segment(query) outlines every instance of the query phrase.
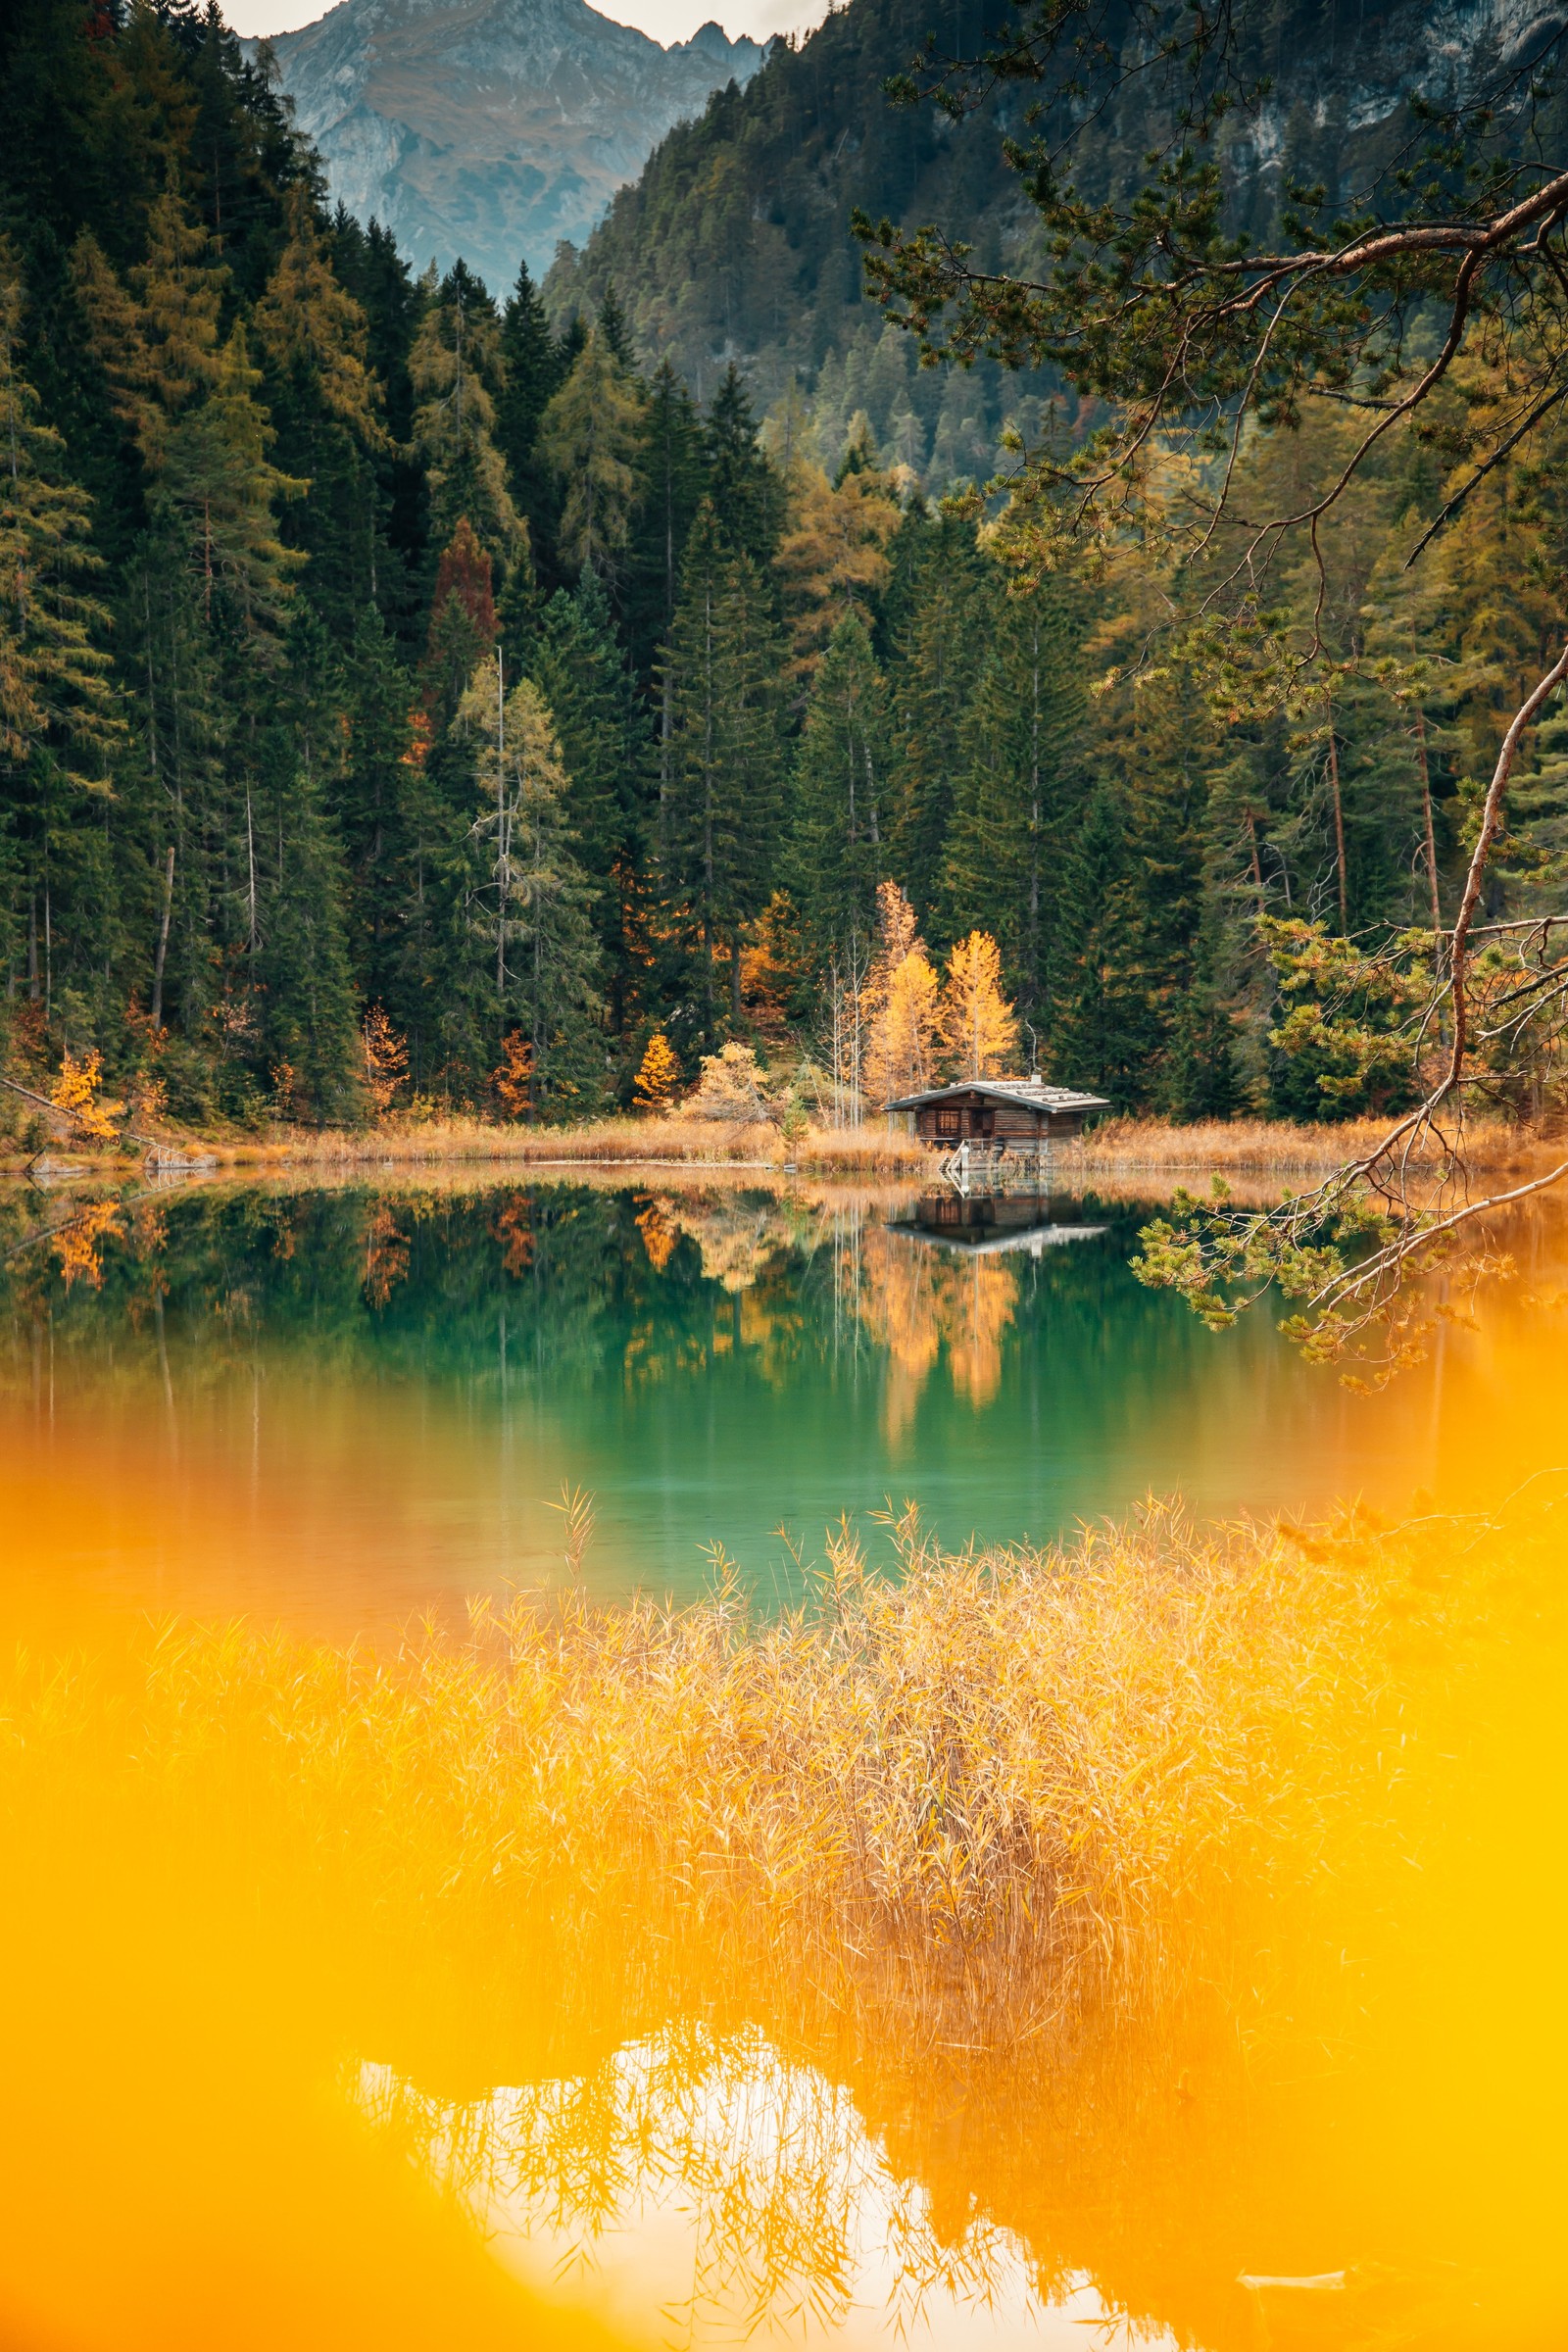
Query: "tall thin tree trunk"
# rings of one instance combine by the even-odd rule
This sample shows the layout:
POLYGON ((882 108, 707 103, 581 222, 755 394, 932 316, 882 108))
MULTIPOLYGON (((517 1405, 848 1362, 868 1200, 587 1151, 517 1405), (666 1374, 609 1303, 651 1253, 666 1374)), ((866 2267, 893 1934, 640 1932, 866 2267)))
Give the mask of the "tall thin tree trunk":
POLYGON ((1435 829, 1424 713, 1418 701, 1415 707, 1418 764, 1421 781, 1425 843, 1430 895, 1432 926, 1435 933, 1441 930, 1441 908, 1435 840, 1435 829))
POLYGON ((714 690, 713 665, 714 658, 711 596, 705 598, 705 649, 706 666, 704 768, 704 930, 706 1033, 705 1041, 710 1050, 713 1046, 715 1025, 713 897, 714 878, 713 832, 714 690))
POLYGON ((168 944, 171 926, 175 858, 175 846, 172 841, 167 854, 161 921, 155 959, 150 1013, 150 1027, 155 1035, 162 1026, 164 982, 168 944))
POLYGON ((37 1003, 40 993, 40 979, 36 886, 29 894, 27 962, 28 1001, 37 1003))
POLYGON ((509 878, 506 816, 504 760, 504 658, 498 645, 497 652, 498 680, 497 795, 498 853, 498 931, 496 979, 498 1017, 503 1039, 506 1025, 505 1001, 506 972, 505 952, 509 878))
POLYGON ((1262 875, 1255 813, 1249 808, 1246 818, 1250 844, 1251 877, 1260 905, 1264 897, 1264 884, 1262 875))
POLYGON ((1325 697, 1328 713, 1328 751, 1335 831, 1340 931, 1342 936, 1348 936, 1348 880, 1346 843, 1339 760, 1331 698, 1325 697))
POLYGON ((1031 723, 1031 788, 1027 970, 1031 1004, 1037 1001, 1040 979, 1040 838, 1042 818, 1040 628, 1037 609, 1032 614, 1031 723))
MULTIPOLYGON (((258 905, 252 797, 249 781, 247 781, 246 794, 247 853, 248 862, 248 919, 249 953, 254 960, 258 947, 258 905)), ((282 879, 282 836, 279 829, 279 885, 282 879)))

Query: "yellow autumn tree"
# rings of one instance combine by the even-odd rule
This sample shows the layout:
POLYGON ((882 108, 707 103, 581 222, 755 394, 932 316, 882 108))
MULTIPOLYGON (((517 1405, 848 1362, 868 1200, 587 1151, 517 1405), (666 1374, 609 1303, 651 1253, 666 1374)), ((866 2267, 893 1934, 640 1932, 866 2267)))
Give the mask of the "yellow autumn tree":
POLYGON ((870 1021, 866 1054, 866 1086, 870 1100, 875 1105, 932 1083, 940 1034, 940 983, 921 944, 917 941, 889 973, 870 1021))
POLYGON ((941 1043, 955 1077, 974 1079, 998 1074, 1011 1063, 1017 1048, 1017 1021, 1013 1008, 1002 993, 1000 949, 992 935, 975 929, 956 945, 951 954, 938 1015, 941 1043))
POLYGON ((68 1051, 64 1056, 62 1069, 52 1088, 50 1098, 55 1106, 70 1117, 78 1136, 91 1141, 113 1141, 118 1133, 114 1118, 124 1106, 117 1102, 105 1102, 99 1098, 102 1084, 102 1057, 98 1049, 90 1049, 78 1062, 68 1051))
POLYGON ((367 1090, 374 1116, 383 1117, 390 1108, 398 1089, 409 1077, 409 1058, 406 1039, 400 1036, 381 1004, 373 1004, 367 1010, 362 1027, 367 1090))
POLYGON ((491 1084, 507 1118, 516 1120, 530 1114, 533 1099, 533 1049, 530 1041, 519 1028, 513 1028, 502 1040, 502 1058, 492 1075, 491 1084))
POLYGON ((663 1031, 656 1031, 649 1041, 635 1079, 635 1102, 637 1107, 655 1113, 667 1111, 674 1089, 680 1080, 680 1064, 663 1031))
POLYGON ((794 470, 791 521, 774 560, 784 587, 793 644, 792 672, 803 677, 814 674, 836 626, 854 615, 872 625, 872 602, 885 584, 892 566, 887 550, 899 524, 900 509, 889 478, 865 464, 847 469, 835 485, 819 466, 802 464, 794 470))

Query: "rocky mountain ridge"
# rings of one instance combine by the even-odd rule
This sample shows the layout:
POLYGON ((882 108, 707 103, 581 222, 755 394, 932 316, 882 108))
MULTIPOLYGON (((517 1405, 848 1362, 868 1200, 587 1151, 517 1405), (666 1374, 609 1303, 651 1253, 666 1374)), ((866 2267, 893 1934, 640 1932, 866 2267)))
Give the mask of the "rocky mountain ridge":
MULTIPOLYGON (((989 473, 1005 415, 1033 429, 1036 386, 983 363, 971 371, 916 369, 912 348, 861 295, 859 254, 848 224, 854 206, 910 227, 927 221, 972 248, 980 269, 1030 270, 1038 227, 1019 181, 1003 165, 1001 132, 1021 130, 1026 92, 1003 82, 975 115, 955 125, 932 107, 892 108, 884 84, 919 52, 936 14, 932 0, 850 0, 798 46, 777 45, 753 80, 669 135, 613 202, 583 249, 559 256, 545 289, 557 318, 594 307, 612 278, 645 356, 667 356, 700 394, 734 361, 763 409, 796 387, 811 398, 820 445, 832 460, 863 412, 882 450, 939 484, 989 473)), ((1271 83, 1261 102, 1227 121, 1219 144, 1237 231, 1271 236, 1287 177, 1322 182, 1337 203, 1350 200, 1421 144, 1411 102, 1494 92, 1502 130, 1523 102, 1519 70, 1568 19, 1566 0, 1247 0, 1244 72, 1271 83)), ((1103 198, 1135 185, 1170 126, 1136 74, 1110 105, 1095 111, 1094 131, 1079 160, 1087 193, 1103 198)), ((958 49, 980 21, 972 10, 952 34, 958 49)))
POLYGON ((711 91, 751 79, 765 52, 749 37, 731 41, 715 22, 670 49, 576 0, 343 0, 319 21, 268 43, 281 86, 326 167, 331 194, 362 220, 378 217, 419 270, 433 259, 444 270, 460 254, 500 295, 514 278, 519 258, 542 273, 561 239, 584 240, 618 187, 633 179, 673 123, 701 115, 711 91))

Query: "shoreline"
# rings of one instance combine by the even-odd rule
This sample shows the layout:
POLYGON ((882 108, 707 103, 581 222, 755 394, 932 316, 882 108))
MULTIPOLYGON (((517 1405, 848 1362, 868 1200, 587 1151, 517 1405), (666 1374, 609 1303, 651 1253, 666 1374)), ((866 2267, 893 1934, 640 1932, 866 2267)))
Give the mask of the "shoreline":
MULTIPOLYGON (((286 1129, 271 1137, 161 1137, 144 1152, 53 1143, 41 1153, 0 1152, 0 1174, 23 1177, 34 1170, 57 1183, 145 1170, 158 1150, 170 1154, 172 1174, 318 1172, 490 1164, 496 1168, 616 1166, 752 1173, 775 1179, 879 1178, 912 1182, 936 1178, 936 1152, 909 1135, 883 1127, 812 1129, 793 1143, 760 1125, 624 1118, 568 1127, 503 1127, 466 1119, 318 1132, 286 1129)), ((1090 1189, 1097 1178, 1244 1176, 1254 1178, 1320 1178, 1376 1147, 1388 1123, 1368 1120, 1300 1125, 1255 1120, 1177 1124, 1165 1120, 1115 1118, 1051 1153, 1044 1190, 1072 1192, 1090 1189)), ((1469 1164, 1496 1173, 1535 1169, 1554 1147, 1534 1130, 1489 1124, 1470 1130, 1469 1164)), ((1416 1163, 1435 1169, 1435 1154, 1416 1163)))

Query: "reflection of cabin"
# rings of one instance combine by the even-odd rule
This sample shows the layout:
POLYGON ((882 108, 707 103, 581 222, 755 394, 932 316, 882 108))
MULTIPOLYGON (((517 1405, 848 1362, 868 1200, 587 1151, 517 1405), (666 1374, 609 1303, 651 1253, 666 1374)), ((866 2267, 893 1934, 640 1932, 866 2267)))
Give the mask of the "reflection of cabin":
POLYGON ((1020 1251, 1039 1258, 1050 1248, 1097 1239, 1106 1232, 1106 1226, 1055 1221, 1039 1194, 1009 1197, 986 1193, 972 1199, 952 1191, 922 1195, 909 1217, 891 1221, 888 1231, 965 1255, 1020 1251))
POLYGON ((886 1111, 911 1113, 915 1135, 934 1147, 948 1152, 964 1141, 1038 1154, 1054 1143, 1079 1137, 1086 1117, 1112 1107, 1103 1098, 1029 1078, 1000 1078, 965 1081, 906 1096, 887 1102, 886 1111))

